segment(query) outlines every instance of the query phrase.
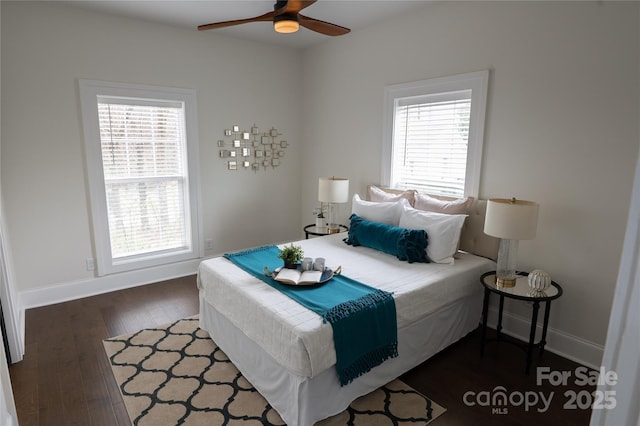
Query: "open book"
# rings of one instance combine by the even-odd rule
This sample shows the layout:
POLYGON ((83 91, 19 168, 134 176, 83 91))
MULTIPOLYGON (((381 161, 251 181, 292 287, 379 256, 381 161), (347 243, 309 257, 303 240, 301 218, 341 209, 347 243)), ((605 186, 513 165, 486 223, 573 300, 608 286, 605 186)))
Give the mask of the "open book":
POLYGON ((321 271, 309 270, 311 271, 301 271, 294 269, 282 268, 275 277, 275 280, 287 284, 299 285, 302 284, 312 284, 321 282, 323 272, 321 271))

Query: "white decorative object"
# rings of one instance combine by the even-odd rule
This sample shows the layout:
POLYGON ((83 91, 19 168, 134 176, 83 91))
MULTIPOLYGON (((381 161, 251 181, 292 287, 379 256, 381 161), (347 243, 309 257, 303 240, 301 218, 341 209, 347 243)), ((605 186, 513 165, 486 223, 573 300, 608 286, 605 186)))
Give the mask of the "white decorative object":
POLYGON ((528 282, 531 289, 535 291, 542 292, 546 290, 551 284, 551 279, 550 275, 546 272, 542 270, 536 269, 529 273, 528 278, 528 282))
POLYGON ((538 298, 547 297, 547 296, 546 292, 542 291, 530 290, 527 294, 528 297, 534 298, 538 298))

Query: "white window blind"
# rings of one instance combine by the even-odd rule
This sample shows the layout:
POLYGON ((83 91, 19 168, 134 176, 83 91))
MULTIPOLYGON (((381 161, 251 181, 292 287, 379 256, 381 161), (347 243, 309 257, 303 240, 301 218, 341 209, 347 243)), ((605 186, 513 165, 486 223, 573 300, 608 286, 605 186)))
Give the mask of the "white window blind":
POLYGON ((145 269, 139 273, 152 275, 161 270, 152 268, 174 264, 178 267, 190 267, 187 263, 202 257, 202 248, 199 188, 199 168, 196 97, 195 90, 88 80, 80 80, 79 84, 87 165, 93 236, 98 276, 145 269))
POLYGON ((98 103, 100 138, 112 258, 115 260, 146 253, 187 248, 190 244, 188 227, 187 172, 185 157, 186 148, 183 105, 175 102, 127 102, 122 99, 99 96, 98 103))
POLYGON ((452 93, 400 99, 396 101, 394 124, 393 147, 393 182, 396 187, 422 190, 427 193, 459 197, 464 195, 471 105, 471 91, 461 91, 452 93))
POLYGON ((478 196, 480 178, 486 104, 489 72, 485 70, 476 72, 435 78, 413 82, 396 84, 385 87, 385 106, 384 110, 381 179, 383 185, 401 189, 416 189, 424 193, 457 197, 466 196, 478 196))

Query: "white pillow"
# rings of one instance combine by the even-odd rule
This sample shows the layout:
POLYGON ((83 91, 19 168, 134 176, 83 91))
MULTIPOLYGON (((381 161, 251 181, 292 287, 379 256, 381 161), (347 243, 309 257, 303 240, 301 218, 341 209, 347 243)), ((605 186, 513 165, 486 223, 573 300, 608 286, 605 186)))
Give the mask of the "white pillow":
POLYGON ((402 213, 398 226, 410 229, 422 229, 426 231, 428 236, 427 255, 430 261, 436 263, 454 263, 453 257, 457 250, 458 244, 460 238, 461 230, 467 215, 445 214, 418 210, 408 206, 402 213))
POLYGON ((357 193, 352 198, 352 212, 361 217, 367 220, 395 226, 398 226, 402 213, 405 207, 410 207, 409 202, 403 198, 394 202, 373 202, 362 200, 357 193))

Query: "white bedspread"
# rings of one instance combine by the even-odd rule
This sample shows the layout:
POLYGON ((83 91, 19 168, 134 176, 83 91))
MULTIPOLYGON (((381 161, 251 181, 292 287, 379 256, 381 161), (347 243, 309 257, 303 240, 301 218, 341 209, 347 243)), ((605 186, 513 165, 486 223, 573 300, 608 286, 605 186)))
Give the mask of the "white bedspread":
MULTIPOLYGON (((336 363, 331 325, 323 323, 319 316, 286 296, 240 269, 223 257, 203 261, 200 265, 198 275, 198 286, 204 299, 274 358, 280 364, 295 374, 305 377, 314 377, 336 363)), ((343 274, 361 282, 393 293, 396 305, 398 328, 402 328, 472 292, 474 286, 479 286, 479 277, 482 273, 496 268, 494 261, 462 252, 453 265, 437 264, 411 264, 399 261, 395 257, 369 248, 348 246, 342 241, 346 234, 342 233, 319 238, 294 242, 302 246, 306 257, 325 257, 327 266, 334 268, 341 265, 343 274)))

